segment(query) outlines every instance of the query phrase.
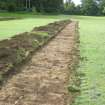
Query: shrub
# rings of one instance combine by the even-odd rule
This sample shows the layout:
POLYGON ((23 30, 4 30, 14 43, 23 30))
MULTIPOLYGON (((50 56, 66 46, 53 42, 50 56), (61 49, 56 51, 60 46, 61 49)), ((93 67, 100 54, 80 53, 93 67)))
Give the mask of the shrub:
POLYGON ((9 4, 8 3, 7 10, 10 12, 14 12, 16 9, 16 5, 13 3, 9 4))
POLYGON ((0 9, 2 10, 6 10, 7 8, 7 6, 5 2, 0 2, 0 9))

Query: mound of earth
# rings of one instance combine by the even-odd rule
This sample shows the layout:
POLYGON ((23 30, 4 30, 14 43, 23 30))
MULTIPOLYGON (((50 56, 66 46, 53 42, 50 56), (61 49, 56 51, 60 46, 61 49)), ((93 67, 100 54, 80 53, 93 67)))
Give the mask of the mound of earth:
MULTIPOLYGON (((68 22, 71 24, 66 25, 66 26, 62 31, 58 33, 56 37, 47 44, 35 53, 33 53, 32 57, 24 66, 20 67, 21 71, 17 73, 10 78, 8 80, 2 87, 0 90, 0 105, 71 105, 74 100, 74 96, 76 95, 79 90, 76 86, 78 81, 77 81, 75 68, 76 66, 79 62, 79 55, 78 57, 79 51, 79 38, 77 32, 78 27, 77 22, 68 22)), ((35 29, 40 35, 43 33, 43 36, 47 36, 45 32, 50 33, 51 36, 49 38, 53 37, 53 30, 52 31, 53 26, 49 26, 53 24, 51 24, 48 26, 44 26, 49 28, 50 32, 45 28, 44 27, 36 28, 31 32, 31 34, 35 33, 35 29)), ((57 30, 59 27, 59 31, 61 29, 58 23, 53 23, 59 26, 57 27, 56 25, 57 30)), ((37 38, 36 38, 39 43, 42 42, 39 37, 37 38)), ((55 31, 54 32, 57 33, 57 32, 54 26, 55 31)))
POLYGON ((10 39, 8 41, 8 39, 0 41, 0 80, 1 84, 2 82, 5 78, 7 78, 8 75, 12 73, 11 72, 15 71, 16 66, 20 65, 21 64, 35 51, 40 47, 42 46, 55 36, 68 24, 70 23, 70 20, 62 20, 64 21, 60 21, 53 23, 47 24, 49 25, 34 28, 31 32, 27 32, 17 35, 16 35, 10 39))

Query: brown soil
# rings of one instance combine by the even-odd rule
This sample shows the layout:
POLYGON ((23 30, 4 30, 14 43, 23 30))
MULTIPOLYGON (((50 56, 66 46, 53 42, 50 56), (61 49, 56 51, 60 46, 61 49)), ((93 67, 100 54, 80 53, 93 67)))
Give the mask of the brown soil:
POLYGON ((34 28, 33 30, 29 32, 25 32, 18 35, 16 35, 8 40, 8 39, 0 41, 0 88, 3 83, 5 79, 6 80, 7 80, 9 76, 10 75, 14 73, 12 72, 18 72, 17 66, 20 66, 20 64, 23 64, 32 54, 33 53, 38 49, 47 43, 59 33, 65 26, 71 22, 70 20, 62 20, 64 21, 60 21, 48 24, 48 25, 43 26, 34 28))
POLYGON ((77 24, 76 22, 72 22, 63 29, 53 40, 49 42, 49 44, 45 46, 35 54, 33 56, 31 60, 28 64, 24 65, 25 66, 21 68, 22 70, 21 72, 16 75, 15 75, 10 79, 8 81, 2 88, 0 91, 0 105, 67 105, 68 103, 72 103, 73 99, 72 100, 72 95, 70 95, 68 91, 67 87, 69 83, 69 79, 71 75, 70 72, 70 68, 73 68, 73 65, 76 59, 77 59, 75 55, 74 54, 74 50, 77 50, 77 39, 76 32, 77 24))

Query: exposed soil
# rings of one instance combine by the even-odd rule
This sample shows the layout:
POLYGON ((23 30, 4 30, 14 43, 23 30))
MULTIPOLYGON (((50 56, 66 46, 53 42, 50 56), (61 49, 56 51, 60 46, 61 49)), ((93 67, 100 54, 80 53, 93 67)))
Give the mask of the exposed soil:
POLYGON ((68 20, 62 20, 64 21, 60 21, 48 24, 48 25, 43 26, 34 28, 33 30, 29 32, 25 32, 18 35, 16 35, 10 39, 0 41, 0 87, 3 83, 3 81, 7 79, 8 75, 10 75, 12 71, 13 72, 17 71, 19 70, 14 68, 18 68, 15 66, 20 66, 21 63, 22 65, 24 61, 28 58, 29 58, 30 54, 31 56, 33 52, 37 51, 37 49, 41 47, 54 37, 68 24, 72 21, 68 20))
POLYGON ((16 75, 15 75, 10 79, 8 81, 2 88, 0 91, 0 105, 66 105, 72 103, 73 99, 71 94, 69 94, 68 89, 67 87, 69 83, 69 79, 71 75, 70 72, 72 70, 74 63, 77 59, 77 57, 76 53, 74 53, 77 49, 77 33, 76 35, 77 24, 76 22, 72 22, 63 29, 56 37, 40 50, 36 53, 33 56, 31 60, 28 64, 24 65, 25 66, 20 69, 22 69, 21 72, 16 75))

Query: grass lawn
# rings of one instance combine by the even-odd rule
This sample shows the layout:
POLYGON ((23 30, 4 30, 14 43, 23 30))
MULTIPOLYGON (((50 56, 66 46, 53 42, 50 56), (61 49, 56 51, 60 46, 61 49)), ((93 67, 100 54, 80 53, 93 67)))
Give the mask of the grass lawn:
POLYGON ((67 18, 69 18, 68 16, 60 15, 40 15, 30 14, 32 13, 28 14, 22 14, 18 13, 20 14, 14 13, 15 14, 11 13, 0 13, 0 17, 19 17, 24 19, 14 20, 4 21, 0 21, 0 40, 4 39, 9 38, 12 36, 16 35, 16 34, 32 30, 34 27, 45 25, 52 22, 67 18))
POLYGON ((84 60, 81 61, 80 66, 78 70, 78 72, 83 73, 86 75, 79 78, 81 78, 81 92, 80 96, 78 96, 74 105, 105 105, 105 17, 86 17, 80 16, 82 17, 75 17, 80 23, 80 53, 82 58, 83 56, 84 60))
MULTIPOLYGON (((18 33, 26 31, 30 31, 33 27, 37 26, 44 25, 51 22, 62 19, 72 18, 75 20, 79 21, 80 33, 80 51, 81 57, 85 58, 81 61, 80 66, 78 69, 78 72, 81 72, 85 74, 85 76, 84 77, 80 77, 81 81, 81 92, 80 96, 78 96, 74 105, 105 105, 105 17, 98 17, 80 16, 66 16, 62 15, 52 16, 33 15, 33 14, 26 15, 26 16, 21 14, 23 16, 19 16, 26 19, 20 20, 4 21, 0 21, 0 39, 2 39, 10 37, 15 34, 18 33)), ((1 17, 5 17, 6 14, 0 14, 1 17)), ((13 15, 16 16, 17 16, 17 14, 13 15)), ((9 15, 12 16, 13 14, 9 15)))
POLYGON ((4 21, 0 21, 0 39, 3 39, 8 38, 19 33, 20 33, 32 30, 33 27, 34 29, 34 27, 48 24, 48 23, 56 21, 58 19, 41 19, 35 18, 37 19, 30 18, 28 19, 16 20, 4 21))

